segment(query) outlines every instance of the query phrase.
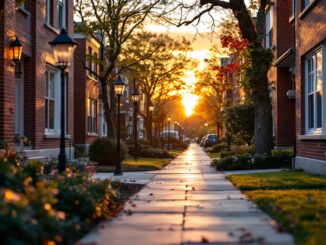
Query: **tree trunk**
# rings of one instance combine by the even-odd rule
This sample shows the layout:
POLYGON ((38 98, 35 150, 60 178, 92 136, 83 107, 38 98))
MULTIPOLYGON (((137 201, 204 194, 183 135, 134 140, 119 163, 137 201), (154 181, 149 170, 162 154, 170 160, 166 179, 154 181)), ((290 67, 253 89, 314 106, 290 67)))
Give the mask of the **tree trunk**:
POLYGON ((107 137, 113 139, 114 137, 113 118, 112 108, 111 107, 109 102, 109 98, 106 81, 104 81, 100 80, 101 88, 101 94, 104 112, 106 122, 107 126, 107 137))
POLYGON ((270 65, 270 61, 266 57, 267 53, 265 49, 258 49, 255 50, 263 50, 259 52, 255 52, 252 56, 253 78, 253 99, 255 106, 255 128, 254 132, 255 138, 255 153, 261 154, 265 153, 270 154, 273 147, 272 116, 272 109, 269 91, 269 87, 267 75, 270 65))

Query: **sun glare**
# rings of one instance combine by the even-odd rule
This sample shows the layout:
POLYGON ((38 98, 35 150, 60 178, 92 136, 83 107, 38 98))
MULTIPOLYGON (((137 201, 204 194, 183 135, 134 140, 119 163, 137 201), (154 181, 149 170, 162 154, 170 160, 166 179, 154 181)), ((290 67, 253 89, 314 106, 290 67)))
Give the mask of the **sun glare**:
POLYGON ((185 109, 186 116, 188 117, 192 115, 194 111, 194 109, 198 102, 198 98, 199 99, 197 95, 185 93, 184 95, 183 93, 182 103, 185 109))

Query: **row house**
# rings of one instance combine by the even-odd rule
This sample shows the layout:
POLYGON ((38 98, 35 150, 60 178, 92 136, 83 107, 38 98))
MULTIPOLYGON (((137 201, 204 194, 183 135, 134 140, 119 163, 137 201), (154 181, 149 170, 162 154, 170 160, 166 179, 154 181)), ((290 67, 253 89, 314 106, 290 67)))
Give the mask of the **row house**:
POLYGON ((273 130, 275 146, 277 148, 282 148, 293 147, 295 142, 295 83, 294 79, 295 67, 294 61, 295 57, 294 48, 294 20, 293 11, 291 6, 292 2, 291 0, 279 0, 273 2, 273 4, 266 9, 266 21, 265 30, 266 32, 264 44, 266 48, 270 48, 272 50, 274 58, 273 63, 268 75, 270 83, 270 92, 273 111, 272 110, 273 120, 273 130))
MULTIPOLYGON (((0 122, 0 142, 12 142, 14 138, 18 139, 25 136, 29 139, 30 143, 19 146, 29 158, 39 159, 47 157, 57 157, 59 150, 60 126, 60 82, 59 71, 56 67, 52 51, 49 43, 58 35, 61 28, 65 28, 71 36, 74 32, 73 19, 73 1, 63 0, 48 0, 34 1, 28 0, 17 7, 16 0, 1 0, 0 5, 0 122), (17 38, 22 45, 22 54, 20 62, 13 62, 12 42, 17 38)), ((67 136, 67 151, 68 157, 73 157, 74 152, 73 141, 74 124, 73 103, 74 93, 73 89, 74 69, 72 64, 67 72, 66 80, 67 114, 66 122, 67 136)))
MULTIPOLYGON (((107 136, 107 127, 105 119, 101 96, 101 91, 99 82, 94 74, 99 74, 99 66, 94 62, 100 53, 100 39, 96 36, 90 36, 86 37, 83 34, 75 32, 73 36, 75 41, 79 43, 79 44, 75 51, 74 72, 74 127, 75 131, 74 138, 74 145, 82 152, 87 152, 91 143, 99 137, 103 137, 107 136)), ((133 105, 130 98, 131 88, 133 88, 132 81, 122 74, 121 76, 124 82, 127 86, 121 98, 120 111, 121 133, 122 139, 128 140, 133 137, 133 105)), ((143 118, 145 107, 144 102, 146 98, 142 98, 140 105, 138 116, 138 138, 144 138, 144 118, 143 118)), ((114 123, 117 124, 117 117, 115 117, 114 123)))
POLYGON ((285 147, 294 146, 296 155, 295 162, 295 167, 318 174, 326 174, 326 97, 324 96, 326 88, 326 0, 276 0, 266 11, 266 33, 265 44, 267 48, 272 48, 274 55, 273 67, 269 73, 269 79, 271 83, 271 93, 273 105, 273 111, 275 142, 277 147, 285 147))

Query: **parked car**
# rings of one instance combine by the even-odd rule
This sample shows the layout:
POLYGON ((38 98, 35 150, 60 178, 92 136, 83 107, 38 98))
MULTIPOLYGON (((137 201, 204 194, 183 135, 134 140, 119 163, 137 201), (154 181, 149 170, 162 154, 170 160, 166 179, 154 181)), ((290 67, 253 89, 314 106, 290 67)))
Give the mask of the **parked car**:
POLYGON ((207 136, 205 136, 201 139, 200 143, 200 147, 201 145, 203 147, 207 136))
POLYGON ((204 143, 203 141, 203 146, 206 147, 211 147, 218 143, 218 139, 217 134, 208 134, 206 137, 204 143))
POLYGON ((170 137, 170 139, 179 139, 179 135, 177 131, 163 131, 162 133, 161 131, 161 137, 164 139, 168 139, 166 138, 170 137))

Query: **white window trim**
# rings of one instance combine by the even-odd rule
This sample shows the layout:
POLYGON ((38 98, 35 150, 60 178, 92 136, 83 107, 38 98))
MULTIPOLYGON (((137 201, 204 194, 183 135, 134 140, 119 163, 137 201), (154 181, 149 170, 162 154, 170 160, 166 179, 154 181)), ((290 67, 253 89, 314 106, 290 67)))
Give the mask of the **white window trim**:
MULTIPOLYGON (((54 129, 52 129, 46 128, 46 125, 44 126, 45 130, 45 136, 55 136, 60 135, 61 131, 60 127, 61 103, 61 84, 60 71, 51 67, 47 66, 46 69, 46 70, 54 73, 55 75, 55 89, 54 87, 55 92, 54 96, 55 98, 55 102, 54 107, 55 105, 54 114, 54 129)), ((66 116, 67 116, 67 111, 65 112, 66 116)), ((67 122, 67 117, 65 117, 65 118, 67 122)), ((65 101, 66 103, 67 106, 67 101, 65 101)), ((67 108, 67 107, 68 106, 64 107, 67 108)), ((45 94, 44 97, 45 99, 45 94)))
MULTIPOLYGON (((305 96, 304 94, 305 102, 305 136, 314 135, 326 135, 326 107, 324 106, 326 103, 326 93, 325 95, 326 89, 326 45, 322 45, 306 56, 305 61, 305 96), (307 61, 309 57, 310 58, 319 51, 320 49, 322 53, 322 110, 321 108, 322 114, 322 127, 320 128, 315 128, 313 129, 309 128, 308 123, 309 119, 308 116, 308 65, 307 61)), ((314 123, 315 125, 317 119, 315 111, 314 112, 314 123)), ((316 105, 315 101, 314 100, 314 105, 316 105)))

